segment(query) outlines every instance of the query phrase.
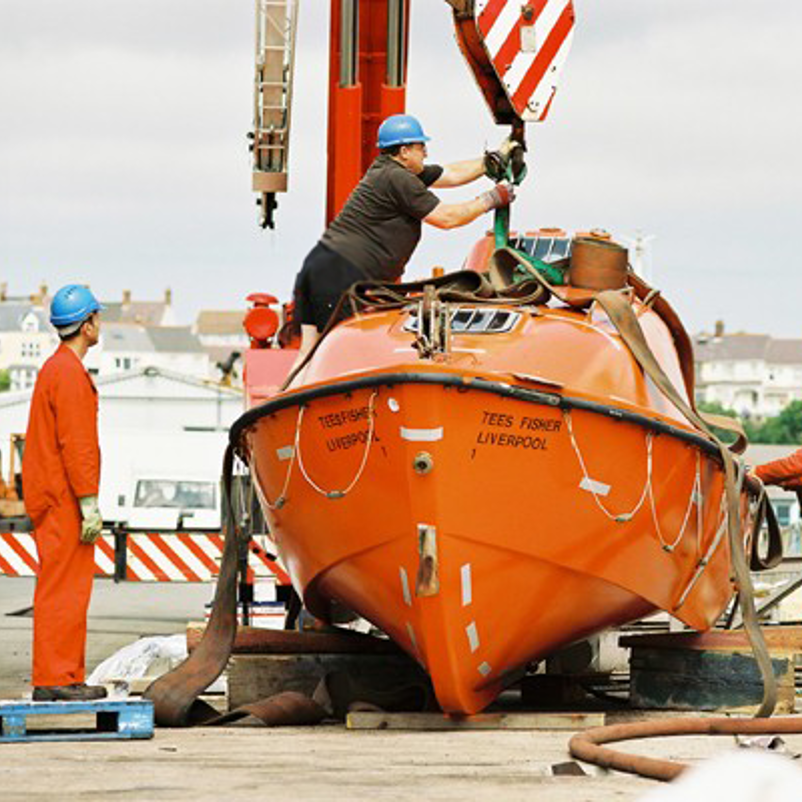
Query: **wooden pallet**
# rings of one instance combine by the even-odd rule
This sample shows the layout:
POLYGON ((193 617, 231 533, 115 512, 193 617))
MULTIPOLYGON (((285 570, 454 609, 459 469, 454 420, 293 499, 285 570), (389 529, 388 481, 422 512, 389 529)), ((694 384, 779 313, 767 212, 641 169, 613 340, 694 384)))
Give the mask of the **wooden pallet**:
POLYGON ((13 742, 95 740, 143 739, 153 738, 154 718, 152 702, 144 700, 100 700, 88 702, 0 702, 0 743, 13 742))
POLYGON ((485 713, 456 718, 447 716, 441 713, 395 713, 364 711, 348 713, 346 723, 348 729, 441 731, 446 730, 568 730, 572 731, 602 726, 605 720, 604 713, 573 712, 569 713, 555 712, 519 712, 485 713))

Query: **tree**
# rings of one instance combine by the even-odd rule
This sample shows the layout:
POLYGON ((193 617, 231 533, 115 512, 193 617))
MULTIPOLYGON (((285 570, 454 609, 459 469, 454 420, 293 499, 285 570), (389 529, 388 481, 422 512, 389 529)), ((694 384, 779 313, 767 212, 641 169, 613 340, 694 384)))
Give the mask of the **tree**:
POLYGON ((0 392, 4 392, 10 389, 11 382, 10 375, 8 370, 0 370, 0 392))
POLYGON ((754 441, 767 444, 798 444, 802 439, 802 401, 797 400, 792 402, 781 411, 777 416, 766 419, 754 434, 754 441))

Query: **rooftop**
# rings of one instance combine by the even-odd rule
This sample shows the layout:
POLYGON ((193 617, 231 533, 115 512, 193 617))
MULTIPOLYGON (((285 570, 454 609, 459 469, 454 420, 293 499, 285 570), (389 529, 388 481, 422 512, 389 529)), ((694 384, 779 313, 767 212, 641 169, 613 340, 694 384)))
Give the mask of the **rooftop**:
POLYGON ((39 321, 40 331, 46 331, 51 330, 47 315, 42 308, 36 307, 29 302, 4 302, 0 304, 0 332, 5 332, 20 331, 23 319, 29 314, 34 314, 39 321))
POLYGON ((195 325, 196 332, 200 335, 245 335, 243 326, 244 310, 202 310, 197 317, 195 325))
POLYGON ((775 339, 767 335, 750 334, 746 333, 724 334, 718 336, 702 333, 694 337, 694 348, 696 362, 753 360, 764 361, 771 364, 802 364, 802 339, 775 339))
POLYGON ((174 353, 203 353, 204 350, 197 336, 193 334, 188 326, 151 327, 132 323, 105 323, 102 328, 103 350, 111 352, 151 352, 174 353))

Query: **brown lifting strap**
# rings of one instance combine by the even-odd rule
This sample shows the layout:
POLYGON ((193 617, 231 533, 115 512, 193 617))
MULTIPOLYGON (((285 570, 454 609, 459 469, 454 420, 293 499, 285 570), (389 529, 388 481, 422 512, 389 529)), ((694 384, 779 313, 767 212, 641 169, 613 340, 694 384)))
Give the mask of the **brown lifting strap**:
POLYGON ((758 621, 754 603, 754 594, 741 531, 740 496, 743 474, 738 471, 732 452, 710 429, 707 423, 675 388, 652 353, 639 322, 626 295, 619 291, 605 291, 597 294, 596 301, 605 311, 633 356, 645 373, 673 405, 684 414, 688 421, 706 434, 718 447, 725 473, 728 537, 733 570, 743 616, 744 626, 763 679, 764 697, 756 717, 769 717, 776 706, 777 686, 766 644, 758 621))

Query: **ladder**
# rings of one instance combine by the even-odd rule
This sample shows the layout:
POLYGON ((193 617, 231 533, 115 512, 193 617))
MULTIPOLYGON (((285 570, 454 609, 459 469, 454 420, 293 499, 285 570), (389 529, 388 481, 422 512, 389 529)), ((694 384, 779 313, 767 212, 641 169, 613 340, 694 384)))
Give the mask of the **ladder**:
POLYGON ((259 221, 262 227, 274 228, 273 213, 277 204, 275 194, 287 191, 292 86, 298 5, 298 0, 256 0, 256 43, 254 101, 254 131, 250 134, 253 157, 253 190, 258 193, 259 221))

